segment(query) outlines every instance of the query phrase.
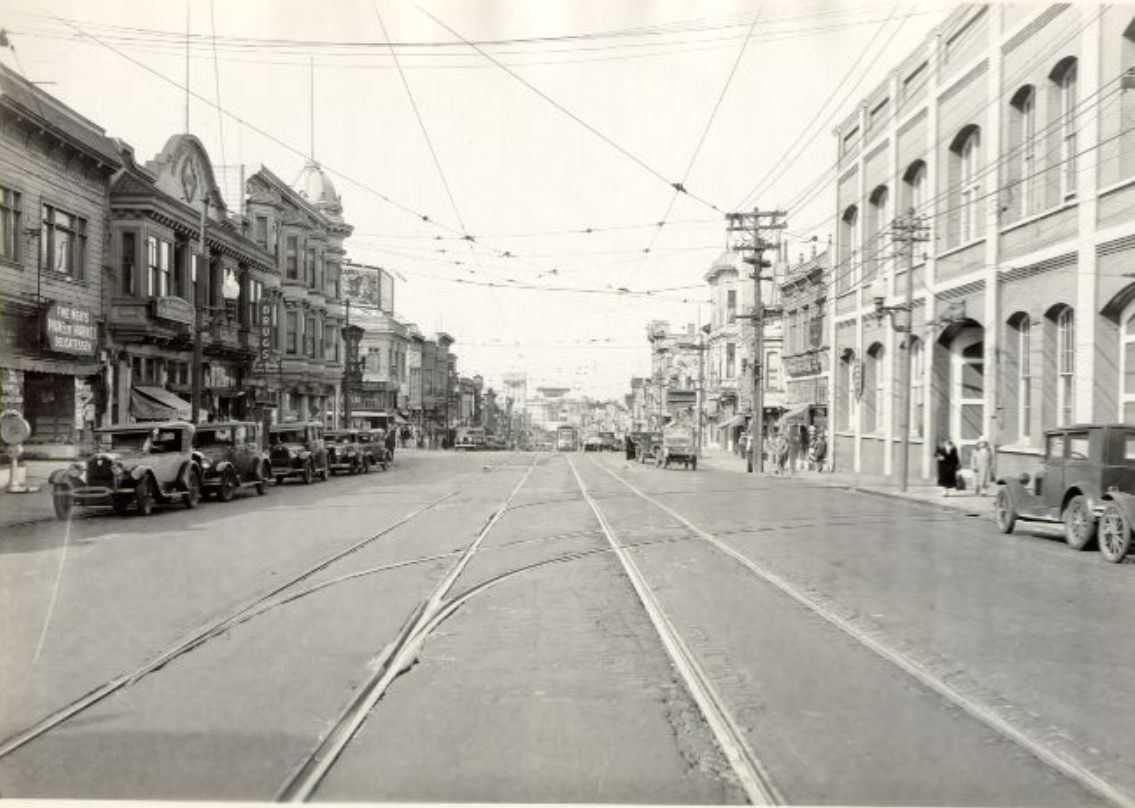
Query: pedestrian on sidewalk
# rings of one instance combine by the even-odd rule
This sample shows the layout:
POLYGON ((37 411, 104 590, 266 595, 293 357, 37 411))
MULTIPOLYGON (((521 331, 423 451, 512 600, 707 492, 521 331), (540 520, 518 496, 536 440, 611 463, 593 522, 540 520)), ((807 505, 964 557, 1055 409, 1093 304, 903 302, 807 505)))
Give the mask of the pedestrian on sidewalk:
POLYGON ((625 438, 625 445, 624 447, 626 460, 631 461, 635 460, 636 456, 636 449, 635 442, 629 434, 625 438))
POLYGON ((773 434, 770 439, 770 457, 774 464, 774 473, 778 475, 783 475, 789 450, 788 443, 783 434, 779 429, 774 428, 773 434))
POLYGON ((790 475, 796 471, 801 452, 800 432, 798 427, 795 423, 791 423, 786 426, 788 433, 787 437, 788 449, 788 459, 787 468, 790 475))
POLYGON ((976 496, 984 496, 991 483, 993 455, 990 445, 984 434, 978 440, 971 455, 971 468, 974 474, 974 491, 976 496))
POLYGON ((389 461, 393 461, 397 441, 395 429, 391 428, 387 432, 384 439, 385 446, 389 453, 389 461))
POLYGON ((938 478, 938 486, 942 488, 942 496, 949 496, 950 491, 957 489, 957 474, 960 464, 957 448, 950 439, 947 437, 940 441, 937 447, 935 457, 937 462, 938 478))

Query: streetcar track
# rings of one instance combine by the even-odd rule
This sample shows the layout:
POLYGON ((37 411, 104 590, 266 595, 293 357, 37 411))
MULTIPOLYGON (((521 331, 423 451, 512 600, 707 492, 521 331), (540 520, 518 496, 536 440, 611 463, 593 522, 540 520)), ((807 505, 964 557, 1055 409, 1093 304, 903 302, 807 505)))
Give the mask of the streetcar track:
MULTIPOLYGON (((369 545, 420 516, 432 511, 455 496, 480 482, 485 475, 479 475, 468 482, 417 508, 375 533, 365 537, 321 560, 272 587, 269 591, 250 597, 224 615, 188 632, 183 638, 131 671, 116 676, 50 713, 24 729, 11 734, 0 743, 0 760, 116 693, 161 669, 171 662, 242 622, 248 614, 290 588, 369 545)), ((489 473, 515 466, 507 461, 493 467, 489 473)), ((535 467, 535 461, 529 468, 535 467)))
POLYGON ((767 583, 886 661, 897 667, 923 685, 983 724, 1014 743, 1044 763, 1068 777, 1104 800, 1121 808, 1135 808, 1135 796, 1124 791, 1095 774, 1089 766, 1075 757, 1051 748, 1002 715, 994 708, 988 707, 968 696, 909 655, 894 649, 803 591, 795 585, 721 541, 716 535, 700 528, 667 505, 642 491, 611 469, 592 459, 593 463, 644 501, 662 511, 685 527, 693 534, 736 562, 759 579, 767 583))
POLYGON ((743 732, 730 714, 706 673, 662 608, 655 595, 586 486, 573 460, 569 456, 568 463, 584 498, 588 503, 662 642, 676 671, 695 701, 751 804, 756 805, 780 804, 784 801, 762 764, 746 741, 743 732))
POLYGON ((445 606, 444 599, 492 529, 507 512, 508 507, 537 467, 538 454, 528 466, 524 474, 502 503, 495 509, 471 543, 465 547, 457 561, 442 579, 413 610, 395 639, 385 647, 374 661, 370 675, 356 691, 355 695, 314 748, 296 767, 277 796, 278 801, 298 802, 307 800, 319 785, 344 750, 364 723, 389 686, 416 658, 417 649, 424 638, 421 632, 445 606))

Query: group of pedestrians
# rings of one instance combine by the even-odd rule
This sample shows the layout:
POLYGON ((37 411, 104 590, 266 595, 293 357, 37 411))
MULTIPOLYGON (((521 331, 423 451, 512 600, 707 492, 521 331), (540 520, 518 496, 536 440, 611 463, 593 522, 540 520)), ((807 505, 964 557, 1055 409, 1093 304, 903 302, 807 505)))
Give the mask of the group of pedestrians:
POLYGON ((773 468, 773 473, 779 475, 789 474, 801 470, 824 472, 827 446, 823 432, 815 426, 789 423, 773 427, 765 443, 765 452, 773 468))
MULTIPOLYGON (((938 485, 942 490, 942 496, 949 496, 951 492, 964 490, 964 479, 959 472, 961 465, 958 449, 950 438, 946 437, 937 444, 935 456, 937 467, 938 485)), ((984 497, 992 485, 993 469, 993 451, 987 439, 983 434, 976 442, 971 452, 970 461, 970 469, 973 475, 974 495, 984 497)))

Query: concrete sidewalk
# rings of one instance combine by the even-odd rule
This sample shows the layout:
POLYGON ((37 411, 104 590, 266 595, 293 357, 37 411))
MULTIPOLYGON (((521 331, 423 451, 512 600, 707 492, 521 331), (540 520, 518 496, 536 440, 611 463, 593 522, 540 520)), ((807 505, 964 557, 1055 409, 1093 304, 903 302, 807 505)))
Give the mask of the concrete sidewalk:
POLYGON ((30 487, 38 486, 40 490, 34 493, 11 493, 7 490, 10 479, 10 464, 5 463, 0 471, 0 532, 9 527, 55 519, 51 498, 51 488, 47 480, 52 471, 67 467, 71 461, 63 460, 31 460, 20 462, 21 469, 26 469, 26 484, 30 487))
MULTIPOLYGON (((985 516, 991 514, 993 501, 992 491, 980 498, 971 490, 951 492, 949 496, 943 496, 940 488, 922 479, 910 479, 907 492, 901 491, 898 479, 890 477, 878 477, 842 472, 795 471, 784 475, 776 475, 769 471, 766 466, 765 478, 782 481, 798 481, 817 486, 846 489, 872 495, 901 499, 965 514, 985 516)), ((747 464, 746 459, 730 452, 709 448, 704 450, 699 462, 704 467, 727 472, 746 473, 747 464)))

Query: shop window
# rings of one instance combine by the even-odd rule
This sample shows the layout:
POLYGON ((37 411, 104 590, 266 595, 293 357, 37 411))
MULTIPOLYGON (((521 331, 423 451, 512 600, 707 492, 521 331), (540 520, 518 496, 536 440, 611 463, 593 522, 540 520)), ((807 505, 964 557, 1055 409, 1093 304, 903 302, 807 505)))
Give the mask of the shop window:
POLYGON ((21 194, 14 190, 0 186, 0 259, 18 263, 21 257, 21 241, 23 237, 21 226, 22 211, 21 206, 21 194))
POLYGON ((46 204, 42 206, 42 215, 40 244, 42 267, 73 280, 81 280, 85 277, 87 254, 86 220, 46 204))
POLYGON ((853 382, 855 359, 855 352, 849 349, 842 353, 837 369, 835 399, 836 430, 845 431, 850 430, 851 418, 855 393, 853 382))

